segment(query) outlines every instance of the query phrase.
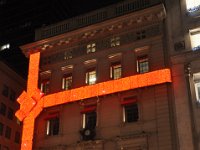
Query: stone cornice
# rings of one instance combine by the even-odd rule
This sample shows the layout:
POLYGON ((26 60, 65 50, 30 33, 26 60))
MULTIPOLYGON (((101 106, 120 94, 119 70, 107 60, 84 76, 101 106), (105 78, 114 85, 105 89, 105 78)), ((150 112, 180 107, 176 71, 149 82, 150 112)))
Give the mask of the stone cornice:
POLYGON ((44 52, 42 51, 49 50, 53 48, 58 47, 62 45, 67 45, 71 44, 78 43, 85 40, 91 40, 97 38, 101 35, 111 33, 116 33, 125 29, 134 28, 150 25, 163 20, 166 16, 166 14, 165 9, 163 4, 161 4, 148 8, 135 12, 118 17, 98 23, 82 28, 59 35, 42 40, 27 44, 20 47, 25 55, 29 58, 30 53, 34 53, 38 51, 44 52))

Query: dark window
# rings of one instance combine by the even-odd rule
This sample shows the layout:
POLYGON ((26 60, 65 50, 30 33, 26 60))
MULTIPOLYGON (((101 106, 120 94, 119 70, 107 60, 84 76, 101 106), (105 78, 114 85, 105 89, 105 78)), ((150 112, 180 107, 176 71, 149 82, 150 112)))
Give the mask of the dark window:
POLYGON ((8 110, 8 114, 7 115, 8 119, 12 120, 13 118, 13 113, 14 113, 13 109, 9 108, 8 110))
POLYGON ((66 74, 68 75, 64 75, 62 81, 62 88, 63 90, 67 90, 72 88, 72 74, 66 74))
POLYGON ((5 137, 9 139, 10 139, 11 135, 11 128, 7 126, 6 125, 5 137))
POLYGON ((7 85, 3 85, 2 95, 5 95, 3 96, 8 97, 9 93, 9 87, 7 85))
POLYGON ((111 65, 110 70, 110 78, 113 79, 117 79, 121 78, 122 70, 121 64, 119 63, 115 63, 111 65))
POLYGON ((15 91, 11 90, 10 91, 10 99, 11 101, 15 101, 16 97, 16 95, 15 91))
POLYGON ((85 128, 94 129, 96 127, 96 123, 97 117, 96 111, 92 111, 94 112, 89 112, 84 114, 85 116, 85 128))
POLYGON ((48 80, 44 80, 41 82, 40 89, 44 94, 48 94, 49 92, 50 85, 50 81, 47 79, 48 80))
POLYGON ((92 53, 96 51, 96 43, 90 43, 92 44, 88 44, 87 47, 87 54, 90 53, 92 53))
POLYGON ((0 122, 0 136, 4 135, 3 134, 4 126, 4 124, 0 122))
POLYGON ((47 135, 58 135, 59 133, 59 119, 57 116, 56 118, 52 118, 48 120, 47 121, 47 135))
POLYGON ((6 113, 6 109, 7 109, 5 104, 3 103, 1 103, 0 108, 0 114, 4 115, 5 117, 6 113))
POLYGON ((149 70, 149 62, 148 57, 146 54, 145 56, 141 56, 137 58, 137 72, 142 73, 148 72, 149 70))
POLYGON ((20 143, 20 134, 17 130, 17 132, 15 132, 15 143, 20 143))
POLYGON ((127 123, 131 122, 135 122, 138 121, 139 116, 138 111, 138 104, 136 103, 131 104, 126 106, 124 106, 125 116, 125 122, 129 122, 127 123))
POLYGON ((144 30, 142 31, 140 31, 136 33, 137 39, 138 40, 140 40, 146 38, 146 31, 144 30))

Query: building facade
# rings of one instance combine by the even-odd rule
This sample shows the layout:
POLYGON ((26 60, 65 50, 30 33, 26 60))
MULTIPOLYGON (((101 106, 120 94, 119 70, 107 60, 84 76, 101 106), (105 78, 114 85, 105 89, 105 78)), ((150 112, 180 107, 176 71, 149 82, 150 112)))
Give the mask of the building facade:
POLYGON ((199 105, 199 94, 200 90, 199 85, 200 60, 199 56, 200 54, 199 50, 200 40, 200 26, 199 11, 200 1, 196 0, 192 1, 188 0, 183 0, 179 1, 166 1, 166 9, 168 10, 167 21, 167 26, 168 40, 169 44, 167 44, 170 52, 170 63, 172 70, 172 75, 174 96, 175 100, 174 99, 175 116, 177 124, 176 124, 179 149, 184 150, 193 149, 197 150, 200 149, 200 143, 199 138, 200 134, 199 105))
MULTIPOLYGON (((165 6, 161 1, 139 0, 127 0, 127 1, 81 16, 51 26, 45 27, 36 31, 36 42, 22 46, 21 49, 28 58, 40 52, 39 79, 38 86, 45 95, 42 101, 41 108, 32 126, 35 131, 28 140, 25 136, 22 139, 22 148, 27 150, 31 149, 38 150, 93 150, 130 150, 134 149, 141 150, 168 150, 177 149, 177 135, 176 120, 174 116, 174 107, 173 86, 171 82, 170 66, 169 57, 170 53, 168 49, 166 38, 166 27, 167 18, 165 6), (30 144, 29 148, 25 147, 30 144)), ((22 121, 26 116, 30 118, 30 114, 21 114, 22 121)), ((29 134, 24 131, 24 135, 29 134)), ((25 119, 26 124, 28 119, 25 119)))
POLYGON ((0 62, 0 92, 1 90, 0 97, 0 149, 3 150, 20 150, 21 129, 21 125, 20 123, 14 115, 15 111, 19 109, 19 105, 16 101, 16 97, 20 94, 25 87, 25 80, 24 80, 18 75, 4 64, 0 62))

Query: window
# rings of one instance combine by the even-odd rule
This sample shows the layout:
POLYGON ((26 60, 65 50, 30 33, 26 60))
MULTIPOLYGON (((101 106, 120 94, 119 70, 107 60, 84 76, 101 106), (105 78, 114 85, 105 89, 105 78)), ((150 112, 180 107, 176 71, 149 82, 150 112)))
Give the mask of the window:
POLYGON ((6 126, 5 135, 6 138, 10 139, 11 135, 11 128, 8 126, 6 126))
POLYGON ((200 101, 200 82, 196 82, 198 83, 195 83, 195 88, 196 98, 199 103, 200 101))
POLYGON ((12 108, 9 108, 8 110, 8 114, 7 115, 8 119, 12 120, 13 118, 13 113, 14 113, 12 108))
POLYGON ((14 92, 11 88, 10 93, 10 99, 11 101, 15 101, 16 97, 16 95, 15 90, 14 92))
POLYGON ((95 129, 94 128, 96 127, 96 123, 97 117, 96 111, 91 111, 93 112, 87 112, 83 114, 83 128, 95 129))
POLYGON ((5 104, 3 103, 1 103, 0 108, 0 114, 4 115, 5 117, 6 113, 6 109, 7 109, 5 104))
POLYGON ((137 72, 140 73, 144 73, 149 71, 149 63, 148 56, 146 55, 142 56, 139 56, 137 59, 137 72))
POLYGON ((111 42, 110 40, 111 44, 111 47, 119 46, 120 44, 120 37, 116 36, 118 37, 115 37, 111 38, 111 42))
POLYGON ((146 31, 144 30, 142 31, 136 32, 137 41, 138 40, 140 40, 146 38, 146 31))
POLYGON ((20 143, 20 134, 17 130, 15 133, 15 143, 20 143))
POLYGON ((55 118, 51 118, 47 120, 47 130, 46 134, 50 136, 53 135, 58 135, 59 133, 59 118, 57 117, 53 117, 55 118))
POLYGON ((190 31, 190 36, 191 42, 192 50, 199 50, 200 48, 200 39, 199 41, 200 37, 200 29, 195 29, 190 31))
POLYGON ((86 84, 91 85, 96 83, 96 70, 95 69, 91 69, 87 71, 86 74, 86 84))
POLYGON ((200 10, 200 0, 186 0, 187 10, 189 12, 194 12, 200 10))
POLYGON ((138 104, 136 103, 132 103, 134 104, 126 105, 124 107, 124 120, 123 121, 128 123, 133 122, 139 121, 138 120, 139 116, 138 115, 138 104))
POLYGON ((118 62, 119 63, 115 63, 111 65, 110 70, 110 78, 113 79, 117 79, 121 78, 122 70, 121 64, 118 62))
POLYGON ((9 87, 7 85, 3 85, 2 95, 5 95, 3 96, 8 97, 9 91, 9 87))
POLYGON ((4 126, 4 124, 0 122, 0 136, 4 135, 3 134, 4 126))
POLYGON ((88 44, 87 47, 87 54, 90 53, 92 53, 96 51, 96 43, 90 43, 92 44, 88 44))
POLYGON ((50 85, 50 81, 47 79, 48 80, 43 80, 41 83, 40 89, 44 94, 48 94, 49 92, 50 85))
POLYGON ((68 75, 64 75, 62 81, 62 88, 63 90, 67 90, 72 88, 72 74, 66 74, 68 75))
POLYGON ((72 58, 72 51, 68 51, 64 52, 64 60, 67 60, 72 58))

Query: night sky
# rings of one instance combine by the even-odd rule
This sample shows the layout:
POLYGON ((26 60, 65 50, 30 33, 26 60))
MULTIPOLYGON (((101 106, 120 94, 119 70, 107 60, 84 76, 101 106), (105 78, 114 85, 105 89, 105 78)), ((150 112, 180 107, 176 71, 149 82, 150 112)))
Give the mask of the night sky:
POLYGON ((3 61, 5 63, 25 79, 27 78, 28 63, 28 59, 20 52, 19 46, 29 43, 34 41, 34 33, 35 29, 61 21, 69 18, 89 12, 118 2, 123 1, 124 0, 0 0, 0 46, 10 42, 10 49, 5 49, 7 50, 0 51, 0 61, 3 61))

